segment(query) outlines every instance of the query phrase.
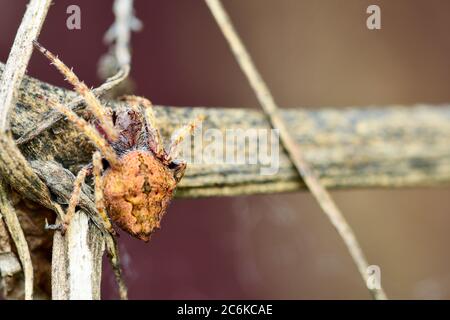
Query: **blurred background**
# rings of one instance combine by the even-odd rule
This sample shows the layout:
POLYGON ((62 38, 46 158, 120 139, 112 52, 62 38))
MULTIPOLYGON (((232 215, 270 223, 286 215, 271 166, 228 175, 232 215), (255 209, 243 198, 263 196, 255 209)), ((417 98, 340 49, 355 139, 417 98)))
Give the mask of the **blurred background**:
MULTIPOLYGON (((395 1, 337 0, 222 0, 225 6, 278 103, 284 108, 309 108, 450 102, 450 2, 439 0, 399 0, 395 1), (371 3, 381 6, 382 30, 372 32, 366 28, 366 9, 371 3)), ((162 228, 147 245, 123 233, 119 240, 130 299, 368 299, 369 295, 342 242, 308 192, 284 194, 174 201, 163 221, 162 228)), ((144 24, 144 29, 132 37, 133 59, 132 77, 136 82, 136 92, 161 105, 260 108, 204 2, 200 0, 135 0, 136 14, 144 24)), ((352 190, 333 192, 334 197, 353 227, 371 263, 381 266, 382 283, 390 299, 450 299, 450 254, 447 244, 450 240, 450 188, 398 190, 352 190)), ((97 76, 97 61, 108 49, 101 39, 113 21, 112 1, 57 0, 50 10, 39 40, 46 47, 60 56, 91 87, 102 83, 97 76), (81 7, 81 30, 66 29, 67 6, 75 4, 81 7)), ((0 61, 5 61, 28 1, 0 0, 0 61)), ((27 74, 67 88, 62 78, 41 56, 34 53, 27 74)), ((110 267, 106 265, 103 286, 103 297, 110 300, 118 297, 110 267)))

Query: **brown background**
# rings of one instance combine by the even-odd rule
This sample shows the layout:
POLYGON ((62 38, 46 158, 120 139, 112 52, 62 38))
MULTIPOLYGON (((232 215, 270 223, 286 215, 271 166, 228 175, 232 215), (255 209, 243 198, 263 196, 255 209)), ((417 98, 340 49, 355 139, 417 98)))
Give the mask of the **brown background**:
MULTIPOLYGON (((278 102, 282 107, 317 107, 386 104, 442 103, 450 101, 450 1, 435 0, 364 1, 358 0, 224 0, 225 5, 278 102), (382 11, 382 31, 368 31, 365 25, 366 9, 369 4, 379 4, 382 11)), ((130 295, 133 299, 180 298, 234 298, 365 299, 369 296, 340 239, 309 194, 303 192, 292 194, 174 201, 163 223, 163 228, 147 245, 122 233, 120 241, 130 295)), ((157 104, 240 107, 258 108, 258 104, 230 53, 205 4, 200 0, 136 0, 137 15, 144 23, 144 30, 133 36, 133 77, 137 83, 137 94, 144 95, 157 104)), ((446 246, 450 239, 449 188, 410 190, 365 190, 332 192, 335 198, 354 228, 371 263, 381 266, 383 285, 391 298, 450 298, 450 253, 446 246)), ((95 86, 101 83, 96 74, 97 61, 107 48, 102 42, 103 35, 113 20, 112 1, 58 0, 51 8, 39 39, 46 47, 56 53, 90 85, 95 86), (66 7, 71 4, 79 4, 82 14, 82 30, 66 29, 66 7)), ((5 61, 27 1, 0 0, 0 60, 5 61)), ((55 84, 66 86, 61 77, 41 56, 34 54, 29 67, 29 74, 55 84)), ((104 298, 117 298, 115 286, 108 266, 104 283, 104 298)))

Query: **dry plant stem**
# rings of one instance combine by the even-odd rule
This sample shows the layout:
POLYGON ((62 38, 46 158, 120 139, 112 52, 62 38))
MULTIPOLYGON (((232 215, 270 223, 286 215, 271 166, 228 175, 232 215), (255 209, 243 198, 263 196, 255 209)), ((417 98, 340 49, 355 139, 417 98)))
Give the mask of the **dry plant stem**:
MULTIPOLYGON (((32 47, 31 42, 36 39, 40 31, 50 5, 52 0, 31 0, 29 3, 15 38, 14 43, 10 52, 5 69, 0 82, 0 134, 5 135, 8 128, 8 123, 10 111, 15 105, 16 96, 23 77, 25 73, 32 51, 32 47)), ((0 177, 1 208, 9 231, 18 251, 25 277, 25 299, 33 299, 33 268, 31 262, 29 249, 21 227, 13 208, 8 199, 6 183, 0 177)))
POLYGON ((37 41, 33 41, 35 46, 42 54, 46 56, 49 60, 60 72, 66 79, 74 88, 84 99, 89 107, 89 109, 96 117, 100 122, 107 135, 113 139, 117 138, 117 132, 113 129, 113 125, 111 117, 106 113, 100 102, 93 92, 89 89, 85 83, 79 80, 75 73, 69 68, 57 57, 49 51, 40 45, 37 41))
MULTIPOLYGON (((108 137, 112 140, 112 133, 117 133, 112 123, 112 116, 91 91, 78 78, 65 64, 50 52, 34 41, 35 46, 50 60, 74 87, 77 92, 84 97, 84 99, 90 109, 96 116, 99 121, 102 128, 106 133, 111 132, 108 137), (110 130, 106 130, 109 126, 110 130)), ((118 169, 120 164, 115 152, 106 139, 101 136, 99 132, 84 119, 77 116, 75 112, 54 100, 50 98, 46 98, 46 102, 56 110, 63 114, 99 148, 113 169, 118 169)), ((90 249, 88 242, 83 240, 89 233, 89 223, 80 224, 80 228, 76 229, 80 234, 74 232, 72 238, 70 235, 70 230, 73 230, 71 223, 73 216, 74 199, 78 199, 80 194, 82 184, 87 173, 82 169, 75 181, 75 185, 69 206, 69 217, 66 221, 66 225, 69 225, 69 231, 67 238, 67 258, 69 262, 78 260, 78 256, 86 256, 90 249), (75 244, 71 251, 71 240, 75 244)), ((103 186, 101 155, 99 151, 95 151, 93 157, 93 172, 95 179, 95 198, 96 208, 98 213, 102 219, 105 228, 108 232, 106 239, 113 236, 114 232, 106 212, 104 203, 102 190, 103 186)), ((85 273, 82 269, 77 277, 81 280, 73 282, 75 271, 69 270, 68 275, 70 292, 75 292, 75 295, 70 294, 69 299, 78 299, 82 292, 87 291, 92 295, 87 295, 84 299, 93 299, 92 293, 95 291, 91 274, 101 273, 101 266, 99 265, 100 270, 93 269, 86 260, 89 272, 85 273)), ((125 284, 121 276, 118 249, 116 245, 112 245, 107 240, 108 255, 112 264, 119 286, 119 290, 121 298, 126 299, 127 297, 125 284)))
MULTIPOLYGON (((75 202, 79 197, 82 185, 87 173, 86 169, 82 169, 77 176, 75 181, 74 188, 65 221, 69 228, 69 233, 66 240, 67 243, 60 247, 67 251, 67 253, 58 255, 69 261, 69 267, 75 265, 78 256, 86 257, 89 252, 91 247, 86 239, 89 232, 89 226, 88 222, 83 222, 82 218, 77 217, 78 225, 74 227, 71 226, 74 215, 75 202)), ((92 253, 86 261, 88 270, 79 270, 76 266, 73 270, 56 270, 60 273, 66 273, 69 281, 66 285, 70 293, 66 298, 71 299, 95 299, 94 295, 98 290, 92 277, 101 274, 101 265, 96 264, 99 269, 92 268, 97 257, 92 253), (79 281, 73 281, 73 274, 79 274, 79 281), (82 292, 87 290, 90 293, 82 294, 82 292)), ((101 150, 113 168, 118 166, 118 159, 112 148, 102 136, 85 120, 77 116, 73 111, 50 98, 46 98, 47 104, 63 114, 83 132, 87 135, 96 146, 101 150)), ((127 299, 126 288, 120 272, 120 268, 118 250, 117 246, 112 246, 108 240, 109 235, 106 235, 108 253, 119 287, 119 292, 122 299, 127 299)), ((98 199, 101 189, 101 158, 100 153, 96 151, 93 158, 96 193, 95 191, 96 203, 102 203, 102 199, 98 199)), ((97 210, 103 221, 108 232, 113 232, 113 230, 103 205, 97 205, 97 210)), ((54 297, 64 297, 64 294, 59 294, 54 297)), ((55 242, 59 242, 63 239, 55 238, 55 242)), ((60 288, 56 285, 58 292, 61 292, 60 288)))
POLYGON ((77 116, 76 113, 71 110, 63 105, 51 99, 46 99, 47 103, 53 108, 63 114, 83 132, 101 151, 112 167, 119 167, 119 162, 118 158, 113 149, 107 141, 85 120, 77 116))
POLYGON ((67 249, 69 261, 68 271, 70 290, 70 300, 78 300, 82 299, 87 300, 91 300, 94 298, 92 294, 93 290, 91 277, 95 273, 92 255, 85 253, 90 253, 90 249, 88 244, 89 222, 88 216, 81 212, 78 212, 69 225, 66 236, 68 248, 67 249))
MULTIPOLYGON (((142 27, 142 23, 134 16, 133 0, 115 0, 113 6, 113 10, 115 17, 115 21, 104 35, 104 42, 109 45, 109 49, 107 53, 101 57, 98 66, 98 73, 101 78, 106 78, 118 70, 130 69, 131 63, 131 47, 130 43, 132 31, 139 31, 142 27)), ((122 84, 109 93, 109 98, 115 98, 123 95, 132 93, 134 86, 132 79, 127 79, 122 84)))
POLYGON ((102 259, 105 247, 105 243, 103 234, 98 227, 92 224, 88 216, 84 211, 78 211, 74 216, 64 236, 59 232, 55 233, 53 244, 52 265, 52 300, 96 300, 100 299, 102 266, 102 259))
MULTIPOLYGON (((68 226, 66 236, 62 236, 59 232, 55 233, 53 245, 52 266, 52 298, 58 300, 67 300, 73 297, 72 293, 82 292, 81 288, 90 288, 92 292, 85 292, 85 298, 100 299, 100 282, 102 270, 102 259, 106 243, 107 253, 112 265, 118 283, 120 296, 122 299, 126 298, 127 289, 121 275, 119 255, 115 241, 109 232, 104 228, 104 222, 96 209, 91 189, 83 183, 78 199, 78 206, 81 210, 74 214, 73 218, 68 226), (90 278, 91 284, 74 281, 70 278, 69 265, 75 263, 71 268, 77 268, 77 259, 80 255, 89 258, 91 262, 87 262, 92 268, 76 269, 76 273, 87 282, 90 278), (86 237, 81 235, 86 233, 88 228, 87 247, 86 243, 86 237), (89 221, 79 215, 88 215, 89 221)), ((30 163, 41 178, 55 195, 65 203, 69 203, 73 197, 77 178, 69 171, 61 166, 59 162, 51 161, 35 160, 30 163)), ((88 171, 92 171, 89 165, 88 171)))
POLYGON ((117 244, 112 235, 107 232, 103 232, 96 226, 91 221, 85 211, 77 211, 69 225, 65 236, 63 237, 59 232, 55 234, 52 259, 52 300, 99 300, 101 296, 102 259, 105 248, 113 269, 119 289, 119 295, 122 300, 127 300, 127 288, 122 277, 118 252, 117 244))
POLYGON ((128 300, 128 290, 126 284, 122 275, 122 271, 120 259, 118 246, 117 242, 115 238, 112 234, 108 233, 105 236, 105 241, 107 253, 111 266, 112 266, 116 281, 118 285, 119 292, 119 296, 121 300, 128 300))
MULTIPOLYGON (((37 136, 44 131, 52 126, 56 122, 63 118, 63 115, 59 112, 55 110, 51 110, 43 117, 45 118, 41 119, 39 129, 31 128, 18 139, 15 141, 18 145, 30 140, 37 136)), ((124 68, 118 71, 117 74, 107 79, 105 83, 91 91, 97 96, 101 96, 114 87, 121 83, 124 79, 128 77, 130 70, 129 66, 124 68)), ((74 111, 78 109, 83 106, 84 98, 81 96, 79 96, 67 104, 67 108, 74 111)))
MULTIPOLYGON (((0 135, 1 145, 0 172, 17 191, 33 200, 53 209, 58 213, 59 221, 64 221, 64 215, 60 207, 52 202, 47 188, 37 176, 25 159, 16 147, 13 138, 7 133, 10 110, 15 106, 15 100, 32 51, 32 43, 37 37, 51 2, 50 0, 31 0, 19 29, 7 63, 3 72, 0 87, 0 135)), ((100 231, 95 228, 90 230, 89 220, 81 213, 75 217, 74 227, 70 228, 67 237, 63 238, 59 232, 55 233, 52 264, 52 278, 53 294, 55 298, 75 299, 83 298, 90 299, 100 298, 101 262, 104 245, 100 231), (90 267, 87 271, 86 264, 90 267)), ((25 275, 25 299, 32 299, 33 293, 33 271, 28 247, 18 220, 7 197, 6 185, 0 177, 1 209, 11 235, 16 245, 25 275)), ((103 90, 121 80, 123 76, 128 74, 130 68, 126 68, 99 89, 103 90)), ((78 88, 84 94, 85 85, 78 88)), ((88 96, 91 100, 96 101, 96 96, 88 96)))
MULTIPOLYGON (((142 27, 142 23, 134 16, 133 0, 115 0, 113 6, 113 10, 115 17, 115 21, 105 34, 104 38, 104 42, 110 45, 109 52, 102 57, 99 64, 99 74, 101 78, 108 76, 118 69, 121 70, 130 69, 131 63, 131 47, 130 43, 132 31, 139 31, 142 27)), ((122 84, 122 90, 128 86, 133 87, 132 82, 128 81, 122 84)), ((126 93, 131 93, 127 90, 121 94, 126 93)), ((116 94, 121 91, 119 88, 115 88, 119 91, 116 94)))
POLYGON ((105 41, 109 43, 115 42, 113 49, 115 58, 119 68, 123 68, 127 66, 131 65, 131 58, 130 47, 131 31, 137 31, 141 29, 142 25, 140 21, 134 16, 133 0, 114 0, 113 10, 115 17, 115 22, 107 32, 105 35, 105 41))
POLYGON ((38 176, 25 157, 16 146, 10 133, 2 134, 0 132, 0 174, 8 183, 12 188, 24 197, 30 200, 38 203, 56 212, 59 218, 63 218, 64 214, 60 206, 56 203, 52 201, 51 195, 46 185, 38 176))
POLYGON ((98 212, 104 223, 105 228, 109 233, 114 233, 114 231, 106 211, 103 193, 103 171, 102 158, 100 152, 96 151, 93 156, 93 168, 95 193, 95 198, 96 208, 98 212))
POLYGON ((14 107, 17 91, 24 75, 33 50, 31 42, 36 39, 40 32, 43 23, 47 14, 48 9, 52 0, 31 0, 28 5, 27 9, 21 23, 16 35, 13 46, 10 52, 0 84, 0 131, 5 132, 8 126, 8 118, 10 109, 14 107))
POLYGON ((23 231, 21 227, 16 213, 9 199, 8 187, 3 179, 0 178, 0 211, 2 214, 9 232, 15 244, 17 250, 24 274, 25 282, 25 300, 33 300, 33 269, 30 252, 23 231))
MULTIPOLYGON (((110 140, 118 138, 117 133, 113 125, 111 113, 105 108, 97 98, 75 74, 65 64, 49 51, 34 40, 34 45, 49 59, 74 87, 77 92, 82 95, 89 108, 97 118, 101 127, 108 135, 110 140)), ((91 140, 103 154, 113 169, 118 169, 120 164, 115 152, 106 139, 102 137, 95 127, 90 125, 85 119, 77 116, 75 112, 54 100, 47 97, 45 100, 51 107, 65 115, 68 119, 71 122, 91 140)), ((104 226, 109 234, 106 236, 113 236, 114 231, 109 220, 104 206, 102 188, 103 188, 101 155, 99 151, 95 151, 93 158, 93 171, 95 178, 95 201, 97 211, 103 221, 104 226)), ((108 255, 112 264, 119 285, 120 297, 126 299, 126 288, 120 272, 120 267, 118 249, 116 245, 111 246, 107 241, 108 255)), ((87 290, 92 293, 94 290, 93 282, 90 275, 80 272, 80 276, 81 282, 72 282, 74 272, 69 269, 68 275, 70 291, 79 292, 87 290)), ((74 189, 69 206, 69 218, 64 222, 70 226, 73 215, 74 199, 79 198, 82 184, 87 172, 81 171, 76 179, 74 189)), ((84 245, 75 245, 74 250, 70 250, 71 237, 67 236, 67 260, 72 261, 77 260, 78 255, 85 256, 90 248, 88 244, 84 245)), ((89 226, 86 222, 83 227, 78 230, 81 234, 81 238, 87 238, 83 235, 83 231, 87 236, 89 226)), ((101 266, 97 266, 100 270, 90 268, 91 274, 101 273, 101 266)), ((69 299, 77 298, 78 294, 73 297, 69 295, 69 299)), ((75 243, 81 243, 73 237, 75 243)), ((86 296, 87 299, 92 299, 92 296, 86 296)), ((128 64, 123 70, 128 70, 128 64)), ((80 236, 74 232, 76 237, 80 236)))
MULTIPOLYGON (((287 127, 278 110, 278 108, 267 86, 263 80, 232 24, 230 19, 223 6, 219 0, 205 0, 230 46, 240 66, 251 85, 259 101, 274 127, 280 131, 280 137, 284 146, 298 171, 305 183, 344 241, 366 285, 369 279, 367 272, 369 264, 356 238, 354 233, 341 212, 327 191, 320 183, 318 179, 306 161, 298 145, 289 132, 287 127)), ((368 288, 374 299, 387 299, 383 289, 378 290, 368 287, 368 288)))
MULTIPOLYGON (((335 108, 331 107, 314 110, 301 108, 283 109, 279 111, 295 139, 302 147, 303 152, 324 186, 331 189, 442 187, 450 184, 450 151, 448 147, 450 136, 450 105, 417 104, 412 106, 394 105, 382 106, 335 108)), ((18 101, 11 115, 11 131, 16 138, 32 131, 41 131, 40 135, 33 138, 28 137, 20 146, 22 157, 29 161, 36 159, 50 160, 54 159, 73 172, 77 172, 85 165, 91 162, 94 149, 85 136, 80 134, 78 129, 64 121, 44 125, 47 129, 41 129, 42 120, 50 113, 60 115, 49 110, 49 106, 36 96, 53 97, 68 104, 78 96, 75 92, 56 87, 26 76, 20 88, 18 101)), ((190 163, 177 192, 176 197, 202 197, 303 191, 306 187, 284 149, 280 149, 277 174, 271 175, 260 175, 260 169, 268 164, 242 165, 219 162, 199 148, 193 138, 193 155, 202 157, 206 161, 190 163)), ((219 108, 154 106, 155 117, 165 139, 169 139, 174 132, 179 129, 179 124, 194 120, 198 115, 205 115, 206 119, 202 124, 202 130, 218 129, 225 138, 230 128, 268 130, 272 127, 263 112, 242 108, 219 108)), ((230 144, 225 147, 238 152, 258 153, 258 144, 250 144, 247 151, 243 147, 230 144)), ((114 110, 124 103, 120 101, 108 101, 108 106, 114 110)), ((84 109, 86 104, 79 104, 77 111, 84 109)), ((10 183, 15 189, 21 185, 10 183)), ((5 66, 0 63, 0 74, 5 66)))

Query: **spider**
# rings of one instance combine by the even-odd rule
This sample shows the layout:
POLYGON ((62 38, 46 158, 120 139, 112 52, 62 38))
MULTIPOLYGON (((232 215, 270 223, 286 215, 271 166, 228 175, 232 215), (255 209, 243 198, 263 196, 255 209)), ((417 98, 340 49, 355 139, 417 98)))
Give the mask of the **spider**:
POLYGON ((34 45, 65 77, 68 82, 72 84, 76 92, 82 96, 95 119, 89 122, 78 116, 75 112, 53 99, 44 98, 50 106, 62 114, 90 139, 98 150, 94 152, 92 162, 79 171, 75 180, 73 190, 62 226, 63 230, 69 225, 79 199, 82 185, 88 175, 94 175, 94 190, 96 207, 104 223, 104 227, 112 234, 116 234, 107 215, 121 228, 132 235, 147 242, 154 231, 160 228, 160 222, 186 169, 186 162, 176 159, 180 144, 186 136, 193 133, 198 123, 203 120, 202 116, 178 130, 172 137, 171 143, 167 151, 163 146, 160 133, 156 126, 151 102, 145 98, 134 96, 126 96, 121 99, 124 103, 116 110, 104 107, 97 98, 88 88, 60 59, 35 41, 34 45))

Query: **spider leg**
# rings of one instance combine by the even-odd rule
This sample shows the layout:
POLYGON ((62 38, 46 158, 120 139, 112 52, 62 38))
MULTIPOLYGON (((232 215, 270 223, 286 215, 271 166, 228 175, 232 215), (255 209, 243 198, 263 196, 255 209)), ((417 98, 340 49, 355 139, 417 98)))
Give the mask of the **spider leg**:
MULTIPOLYGON (((64 117, 61 114, 55 110, 49 110, 43 117, 36 126, 29 128, 21 137, 16 140, 17 145, 23 144, 27 142, 36 137, 44 131, 52 127, 56 123, 64 117)), ((123 69, 119 70, 117 74, 112 77, 108 78, 102 85, 92 90, 93 93, 97 96, 101 96, 121 83, 128 77, 130 69, 128 66, 123 69)), ((81 110, 86 106, 83 103, 82 105, 83 97, 79 96, 73 100, 67 105, 70 110, 76 111, 81 110)))
POLYGON ((104 228, 109 232, 105 236, 105 240, 108 257, 113 269, 114 274, 119 287, 119 294, 121 299, 126 300, 127 298, 127 288, 123 279, 119 255, 117 242, 114 236, 116 233, 111 224, 106 212, 102 187, 103 189, 103 181, 102 174, 103 168, 101 160, 101 155, 98 151, 93 154, 93 169, 95 189, 95 202, 97 210, 104 224, 104 228))
POLYGON ((81 190, 83 184, 85 180, 88 173, 90 173, 87 166, 84 166, 78 173, 74 182, 74 185, 72 193, 70 199, 69 204, 64 220, 64 228, 68 227, 75 213, 75 210, 80 198, 81 190))
POLYGON ((187 165, 187 162, 182 160, 174 160, 173 162, 172 160, 172 165, 174 165, 172 169, 174 178, 177 182, 178 183, 183 177, 184 176, 187 165))
POLYGON ((65 106, 59 103, 52 99, 45 98, 47 103, 52 107, 67 117, 67 119, 71 122, 91 140, 94 144, 101 152, 113 168, 118 168, 120 165, 118 158, 114 150, 105 138, 101 136, 99 132, 85 120, 77 115, 76 113, 65 106))
POLYGON ((148 135, 148 144, 152 152, 160 159, 164 158, 165 154, 161 136, 156 124, 156 118, 153 111, 153 106, 151 102, 147 99, 139 96, 128 95, 120 98, 120 100, 124 101, 132 107, 136 108, 140 108, 144 116, 145 122, 145 128, 148 135))
POLYGON ((37 41, 33 41, 33 43, 38 50, 48 58, 55 67, 59 70, 62 75, 64 75, 67 81, 72 84, 76 92, 78 92, 84 99, 92 112, 99 121, 102 127, 110 139, 113 140, 117 139, 118 135, 114 127, 111 117, 106 113, 104 108, 98 99, 91 90, 87 87, 85 83, 79 80, 79 79, 72 70, 65 65, 61 60, 52 53, 40 45, 37 41))
POLYGON ((104 200, 103 189, 103 175, 102 177, 103 166, 101 160, 101 156, 100 152, 96 151, 93 156, 93 169, 95 189, 95 202, 97 210, 104 223, 105 229, 109 232, 114 235, 115 232, 112 226, 106 211, 104 200))
POLYGON ((204 116, 201 115, 191 122, 175 131, 171 138, 171 143, 169 147, 168 152, 166 159, 165 159, 167 163, 171 163, 175 159, 176 159, 180 151, 181 144, 187 136, 192 135, 200 123, 204 120, 204 116))

